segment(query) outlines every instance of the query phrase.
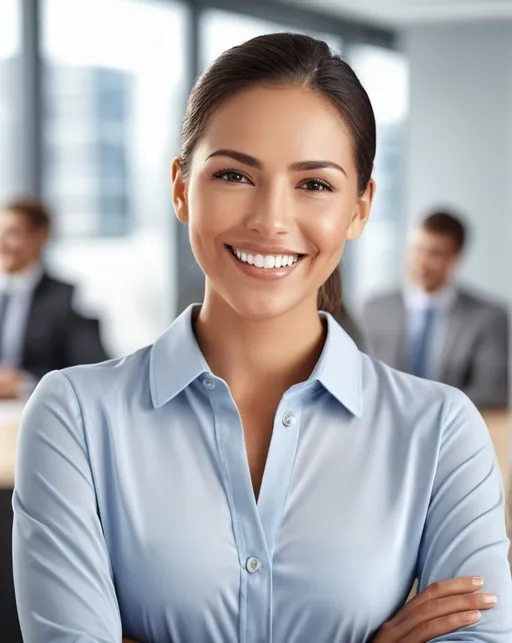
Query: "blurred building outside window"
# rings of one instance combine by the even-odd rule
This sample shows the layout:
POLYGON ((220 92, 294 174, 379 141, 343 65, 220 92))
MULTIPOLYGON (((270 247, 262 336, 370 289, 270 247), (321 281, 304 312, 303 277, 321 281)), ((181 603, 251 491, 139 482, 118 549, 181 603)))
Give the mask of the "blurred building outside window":
POLYGON ((42 5, 43 97, 43 193, 56 216, 54 240, 47 259, 59 275, 79 283, 82 296, 77 305, 87 313, 99 315, 104 323, 106 344, 114 355, 122 355, 153 341, 172 319, 176 288, 176 267, 172 243, 175 224, 172 207, 169 172, 171 160, 178 148, 180 122, 188 84, 186 54, 187 8, 179 2, 135 0, 44 0, 42 5))
POLYGON ((22 182, 21 154, 20 137, 21 131, 20 108, 18 99, 20 94, 19 82, 21 62, 21 4, 19 0, 1 0, 0 5, 0 201, 5 201, 15 196, 21 188, 22 182))

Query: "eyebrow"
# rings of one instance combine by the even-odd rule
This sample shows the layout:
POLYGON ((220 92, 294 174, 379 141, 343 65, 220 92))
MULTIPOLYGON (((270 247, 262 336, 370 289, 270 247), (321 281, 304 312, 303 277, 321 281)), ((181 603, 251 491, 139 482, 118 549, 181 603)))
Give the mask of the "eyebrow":
MULTIPOLYGON (((253 168, 262 169, 263 165, 261 161, 250 155, 230 149, 219 149, 209 155, 207 159, 220 156, 231 158, 248 166, 253 168)), ((293 171, 302 171, 322 169, 326 168, 338 170, 347 177, 347 173, 342 166, 334 162, 325 160, 311 160, 309 161, 304 161, 296 162, 290 165, 290 169, 293 171)))

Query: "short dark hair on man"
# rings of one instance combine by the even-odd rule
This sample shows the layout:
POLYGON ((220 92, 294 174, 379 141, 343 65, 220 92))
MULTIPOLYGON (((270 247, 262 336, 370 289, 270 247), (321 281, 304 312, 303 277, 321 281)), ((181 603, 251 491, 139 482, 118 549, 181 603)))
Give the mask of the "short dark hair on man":
POLYGON ((13 212, 24 215, 30 226, 36 229, 40 229, 48 231, 51 227, 51 215, 48 209, 43 202, 33 197, 22 197, 11 200, 3 208, 4 210, 13 212))
POLYGON ((467 229, 460 217, 452 213, 445 210, 439 210, 433 212, 423 220, 422 225, 423 229, 429 232, 449 236, 453 241, 455 249, 457 253, 461 252, 465 247, 467 239, 467 229))

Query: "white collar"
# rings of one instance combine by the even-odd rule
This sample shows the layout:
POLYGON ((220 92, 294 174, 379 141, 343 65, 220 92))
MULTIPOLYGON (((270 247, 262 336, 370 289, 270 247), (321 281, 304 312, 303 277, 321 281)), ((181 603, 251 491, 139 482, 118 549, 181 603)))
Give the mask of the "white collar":
POLYGON ((21 272, 11 275, 4 273, 0 273, 0 290, 5 291, 21 293, 22 292, 32 292, 36 287, 42 278, 44 271, 42 265, 38 262, 21 272))
POLYGON ((418 287, 409 284, 404 287, 404 297, 405 303, 408 308, 421 309, 431 306, 439 310, 448 310, 454 305, 457 295, 457 288, 452 284, 448 284, 440 290, 434 293, 429 293, 418 287))

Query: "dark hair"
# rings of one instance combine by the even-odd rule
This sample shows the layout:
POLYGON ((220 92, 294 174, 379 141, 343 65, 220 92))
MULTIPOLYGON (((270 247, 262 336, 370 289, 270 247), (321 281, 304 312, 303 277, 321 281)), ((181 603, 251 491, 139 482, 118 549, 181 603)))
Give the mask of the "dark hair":
POLYGON ((32 197, 21 197, 8 202, 3 208, 4 210, 14 212, 23 215, 31 227, 35 229, 49 231, 51 227, 51 216, 49 211, 43 203, 37 199, 32 197))
MULTIPOLYGON (((358 194, 363 194, 371 177, 376 147, 376 128, 373 110, 367 94, 351 67, 337 55, 332 54, 327 43, 308 36, 289 33, 275 33, 257 37, 224 52, 198 80, 191 93, 182 125, 180 162, 182 173, 185 179, 190 169, 192 153, 216 107, 237 93, 255 84, 278 85, 293 84, 314 90, 326 97, 340 112, 353 137, 356 167, 358 171, 358 194)), ((341 292, 340 273, 337 268, 319 290, 318 308, 333 313, 341 306, 341 292)))
POLYGON ((439 210, 433 212, 422 221, 422 228, 427 231, 438 234, 450 237, 452 240, 457 254, 463 251, 467 241, 467 229, 460 217, 451 212, 444 210, 439 210))

